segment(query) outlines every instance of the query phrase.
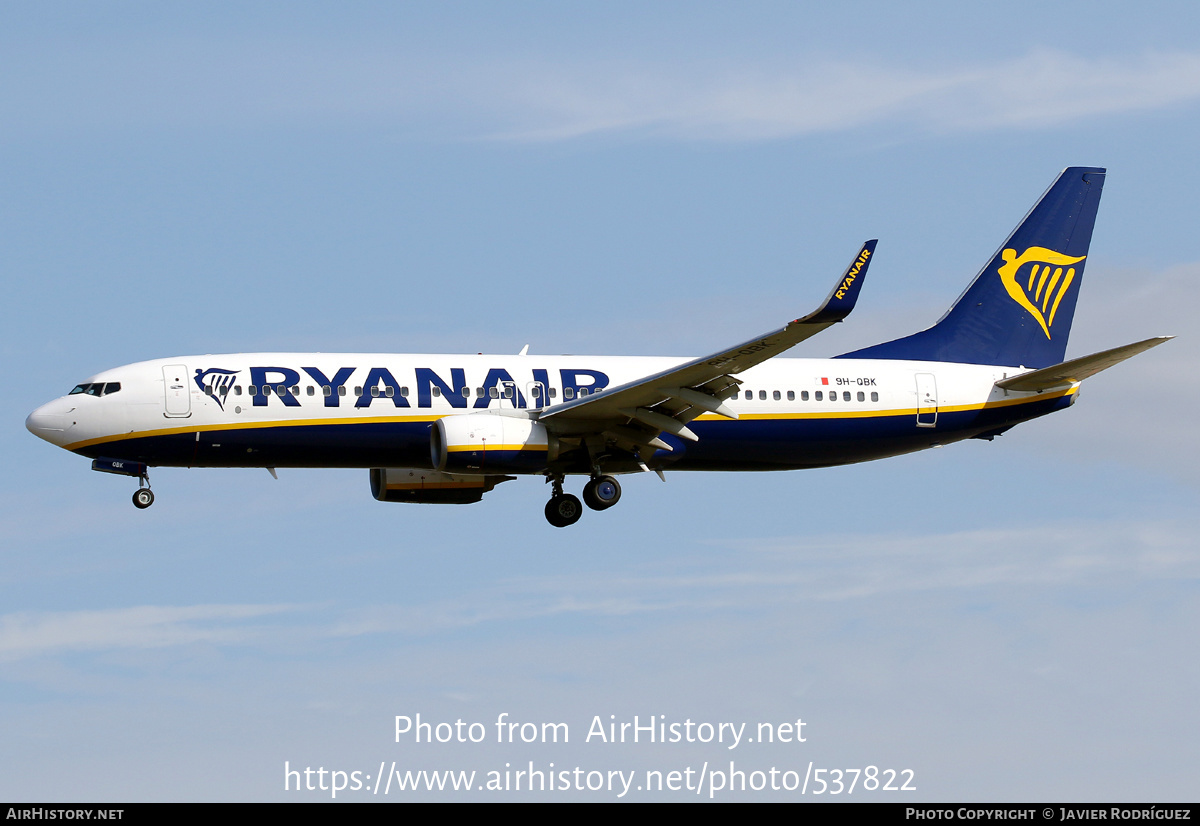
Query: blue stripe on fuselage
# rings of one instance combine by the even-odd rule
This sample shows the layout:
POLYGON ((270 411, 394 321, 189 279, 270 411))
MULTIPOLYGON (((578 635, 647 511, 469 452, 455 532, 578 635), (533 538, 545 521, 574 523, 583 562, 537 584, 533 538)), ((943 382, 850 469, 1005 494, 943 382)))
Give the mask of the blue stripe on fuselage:
MULTIPOLYGON (((890 456, 960 440, 1051 413, 1071 405, 1074 395, 1058 395, 1014 405, 959 411, 939 411, 935 428, 917 428, 913 412, 893 415, 780 418, 704 419, 690 423, 700 441, 687 443, 665 434, 663 438, 677 448, 672 454, 660 450, 655 456, 674 468, 700 470, 769 470, 809 468, 852 463, 890 456)), ((108 440, 74 450, 88 458, 117 457, 157 466, 208 467, 429 467, 431 422, 401 420, 392 422, 338 423, 202 430, 198 440, 195 431, 108 440)))

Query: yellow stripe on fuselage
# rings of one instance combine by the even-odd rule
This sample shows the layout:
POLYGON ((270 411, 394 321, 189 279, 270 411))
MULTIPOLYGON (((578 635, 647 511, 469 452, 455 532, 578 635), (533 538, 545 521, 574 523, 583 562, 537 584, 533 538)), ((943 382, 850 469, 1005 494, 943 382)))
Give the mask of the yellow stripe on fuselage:
MULTIPOLYGON (((405 416, 382 416, 358 418, 318 418, 253 422, 226 423, 207 427, 199 426, 167 428, 110 435, 81 441, 65 446, 66 450, 77 450, 94 445, 123 440, 196 433, 217 433, 237 430, 288 427, 433 422, 453 413, 405 416)), ((916 407, 886 410, 854 410, 840 411, 830 410, 796 413, 741 413, 738 420, 788 420, 821 419, 878 418, 917 416, 916 407)), ((1024 397, 995 400, 974 404, 937 406, 937 412, 944 413, 991 409, 1033 403, 1075 394, 1078 389, 1076 385, 1066 389, 1024 397)), ((488 450, 545 450, 545 446, 505 445, 487 446, 488 450)), ((705 413, 697 421, 733 421, 717 414, 705 413)), ((450 452, 477 450, 484 447, 449 447, 450 452)))
POLYGON ((447 447, 447 452, 496 451, 520 451, 524 450, 539 451, 548 451, 548 445, 544 444, 525 445, 525 444, 498 445, 490 444, 481 444, 479 445, 455 445, 447 447))
POLYGON ((75 450, 112 441, 194 433, 217 433, 238 430, 285 427, 373 424, 401 422, 434 422, 444 416, 426 414, 415 416, 399 416, 348 418, 317 418, 293 420, 274 420, 270 421, 226 423, 209 427, 199 426, 166 428, 117 434, 82 441, 65 446, 66 450, 75 450))
MULTIPOLYGON (((739 420, 837 419, 852 418, 878 418, 908 416, 917 416, 918 408, 908 408, 881 410, 861 410, 839 411, 828 410, 812 412, 790 413, 739 413, 739 420)), ((940 413, 960 412, 999 408, 1031 403, 1073 395, 1078 391, 1078 385, 1062 390, 1040 394, 1036 396, 1004 399, 965 405, 936 405, 936 411, 940 413)), ((698 421, 708 421, 729 420, 717 414, 706 413, 697 418, 698 421)))

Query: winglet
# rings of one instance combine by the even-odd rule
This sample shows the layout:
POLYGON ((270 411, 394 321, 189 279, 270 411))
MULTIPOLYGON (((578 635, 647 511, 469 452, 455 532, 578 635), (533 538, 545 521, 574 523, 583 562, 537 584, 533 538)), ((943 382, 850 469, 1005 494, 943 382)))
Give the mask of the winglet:
POLYGON ((796 319, 794 323, 831 323, 840 321, 847 317, 854 308, 877 244, 877 238, 865 242, 861 249, 820 308, 802 319, 796 319))

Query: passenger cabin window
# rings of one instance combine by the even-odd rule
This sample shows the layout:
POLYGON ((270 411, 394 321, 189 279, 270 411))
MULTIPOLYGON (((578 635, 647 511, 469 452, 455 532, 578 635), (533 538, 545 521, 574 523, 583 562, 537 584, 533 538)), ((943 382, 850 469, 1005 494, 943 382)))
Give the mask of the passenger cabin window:
POLYGON ((347 393, 347 388, 343 385, 338 386, 338 396, 345 396, 347 393))
POLYGON ((777 401, 781 400, 781 392, 777 390, 774 390, 772 396, 773 394, 773 400, 777 401))
POLYGON ((309 385, 311 386, 307 386, 307 395, 311 397, 315 395, 315 390, 314 386, 309 385))
POLYGON ((242 389, 240 385, 234 385, 233 390, 235 395, 239 396, 242 395, 242 389))
POLYGON ((823 401, 823 391, 815 391, 814 397, 815 401, 823 401))
POLYGON ((391 386, 387 386, 385 389, 385 393, 388 398, 393 398, 395 394, 395 388, 391 386))
POLYGON ((491 399, 495 399, 499 398, 499 393, 498 388, 494 387, 488 388, 489 392, 489 396, 491 399))
POLYGON ((332 387, 328 385, 324 385, 322 388, 322 395, 325 397, 330 397, 332 394, 332 387))
POLYGON ((861 402, 865 401, 865 395, 863 391, 858 391, 857 394, 857 399, 860 403, 861 402))
POLYGON ((794 401, 795 399, 795 392, 790 390, 788 391, 787 392, 787 400, 790 401, 794 401))
POLYGON ((574 399, 574 388, 566 387, 568 388, 564 388, 564 399, 569 400, 574 399))
POLYGON ((843 391, 843 401, 847 402, 851 401, 851 393, 848 391, 843 391))
POLYGON ((442 393, 440 387, 434 386, 432 388, 432 395, 435 397, 441 397, 442 393))
POLYGON ((752 400, 753 398, 753 391, 747 390, 745 392, 744 398, 747 400, 752 400))
POLYGON ((871 395, 871 401, 874 402, 878 402, 879 400, 879 394, 876 392, 872 392, 871 395))
POLYGON ((807 391, 801 391, 801 400, 804 401, 808 401, 809 399, 809 392, 807 391))

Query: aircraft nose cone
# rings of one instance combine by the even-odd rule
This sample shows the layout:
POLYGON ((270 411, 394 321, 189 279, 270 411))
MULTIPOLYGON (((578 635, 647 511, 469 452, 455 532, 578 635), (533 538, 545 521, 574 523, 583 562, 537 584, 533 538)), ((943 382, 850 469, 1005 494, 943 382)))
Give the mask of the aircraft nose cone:
POLYGON ((69 420, 66 414, 68 412, 61 400, 55 400, 38 408, 27 417, 25 424, 27 429, 36 436, 57 445, 64 443, 66 431, 75 423, 69 420))

